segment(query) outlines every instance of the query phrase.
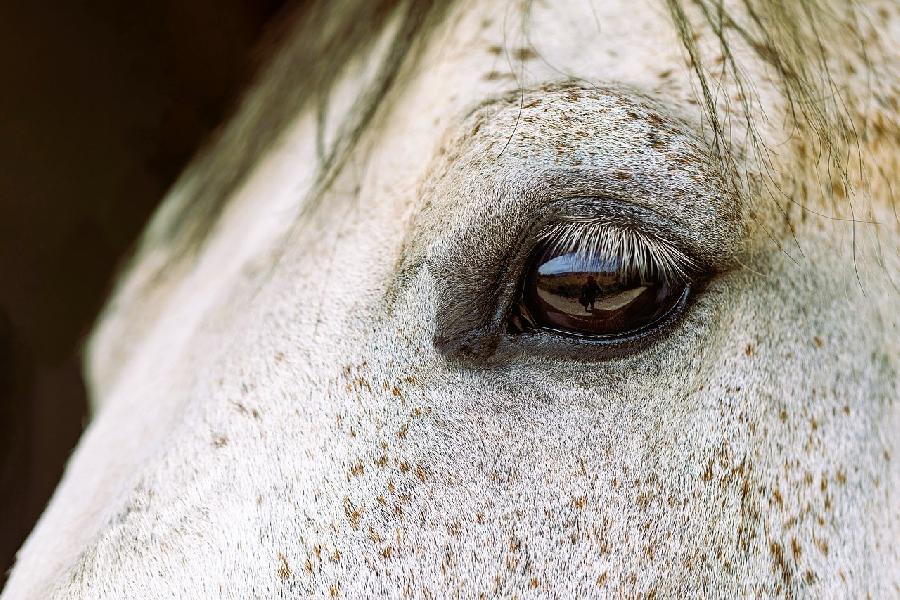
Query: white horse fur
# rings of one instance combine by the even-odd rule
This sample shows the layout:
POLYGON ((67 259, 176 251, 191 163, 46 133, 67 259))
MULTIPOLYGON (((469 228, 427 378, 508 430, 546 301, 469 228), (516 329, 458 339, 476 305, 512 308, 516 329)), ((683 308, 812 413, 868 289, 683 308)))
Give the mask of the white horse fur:
MULTIPOLYGON (((898 358, 898 220, 892 192, 898 173, 898 5, 893 1, 861 3, 853 12, 860 39, 817 31, 828 64, 821 101, 837 98, 853 127, 847 144, 829 149, 803 120, 766 53, 735 41, 729 46, 742 78, 726 77, 715 28, 696 26, 711 98, 717 103, 734 160, 721 160, 701 87, 666 3, 653 0, 581 0, 528 3, 470 0, 454 5, 416 50, 335 177, 315 199, 321 147, 339 138, 341 120, 389 48, 395 18, 368 51, 344 66, 323 116, 310 107, 300 111, 235 192, 199 253, 180 255, 160 235, 192 196, 190 175, 177 185, 160 210, 90 340, 86 364, 96 411, 46 512, 20 552, 2 600, 147 598, 444 597, 897 597, 900 593, 898 358), (550 338, 525 346, 498 331, 500 356, 460 355, 460 325, 477 321, 489 329, 514 280, 509 264, 531 223, 558 198, 614 196, 663 217, 679 240, 714 273, 663 337, 633 352, 598 360, 550 338), (741 127, 741 82, 754 123, 741 127)), ((817 2, 839 24, 845 16, 843 3, 817 2)), ((742 3, 727 3, 729 13, 747 19, 742 3)), ((700 3, 684 10, 697 25, 700 3)))

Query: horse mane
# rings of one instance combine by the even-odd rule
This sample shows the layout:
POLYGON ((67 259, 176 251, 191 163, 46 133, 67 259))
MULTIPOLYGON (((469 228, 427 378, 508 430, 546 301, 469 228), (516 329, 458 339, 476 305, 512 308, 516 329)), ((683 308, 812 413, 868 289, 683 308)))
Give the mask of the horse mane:
POLYGON ((354 58, 369 53, 379 38, 394 24, 388 52, 384 54, 373 81, 361 94, 340 128, 340 135, 328 149, 318 139, 320 188, 335 174, 389 91, 395 84, 402 65, 416 56, 415 48, 441 19, 451 0, 312 0, 297 7, 265 43, 270 58, 246 93, 233 116, 199 154, 173 187, 180 197, 167 212, 164 207, 154 218, 140 247, 165 245, 174 260, 196 253, 203 245, 232 195, 293 119, 304 110, 315 110, 321 129, 331 93, 347 64, 354 58))

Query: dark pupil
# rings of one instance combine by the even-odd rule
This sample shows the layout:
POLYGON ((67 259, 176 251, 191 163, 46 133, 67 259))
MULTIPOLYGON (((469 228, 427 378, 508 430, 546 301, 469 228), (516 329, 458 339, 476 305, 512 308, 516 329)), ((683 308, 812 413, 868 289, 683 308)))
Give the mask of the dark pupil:
POLYGON ((523 290, 523 301, 535 326, 586 336, 619 336, 637 331, 664 316, 680 299, 684 291, 684 285, 658 278, 653 280, 646 280, 636 273, 624 271, 621 258, 599 256, 591 258, 575 253, 562 254, 540 249, 535 256, 523 290))

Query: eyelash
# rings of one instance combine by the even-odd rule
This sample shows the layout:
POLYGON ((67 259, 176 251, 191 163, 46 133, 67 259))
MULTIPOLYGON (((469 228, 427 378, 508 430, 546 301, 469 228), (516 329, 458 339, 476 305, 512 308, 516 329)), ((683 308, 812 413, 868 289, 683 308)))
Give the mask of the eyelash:
POLYGON ((688 283, 700 269, 696 261, 670 242, 636 228, 622 226, 602 217, 570 217, 548 225, 538 237, 535 244, 546 243, 551 250, 561 253, 577 253, 579 261, 588 264, 597 258, 618 257, 622 263, 622 270, 627 273, 634 273, 647 280, 659 276, 688 283))

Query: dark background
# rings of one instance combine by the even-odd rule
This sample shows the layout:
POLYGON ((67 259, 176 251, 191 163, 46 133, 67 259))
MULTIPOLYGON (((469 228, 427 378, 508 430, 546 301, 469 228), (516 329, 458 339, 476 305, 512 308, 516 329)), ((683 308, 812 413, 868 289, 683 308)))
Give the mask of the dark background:
POLYGON ((237 97, 263 59, 261 48, 278 15, 288 10, 285 0, 95 0, 59 1, 5 0, 0 3, 0 588, 16 551, 42 511, 86 422, 87 410, 80 360, 81 345, 111 286, 113 276, 157 203, 200 145, 235 106, 237 97))

